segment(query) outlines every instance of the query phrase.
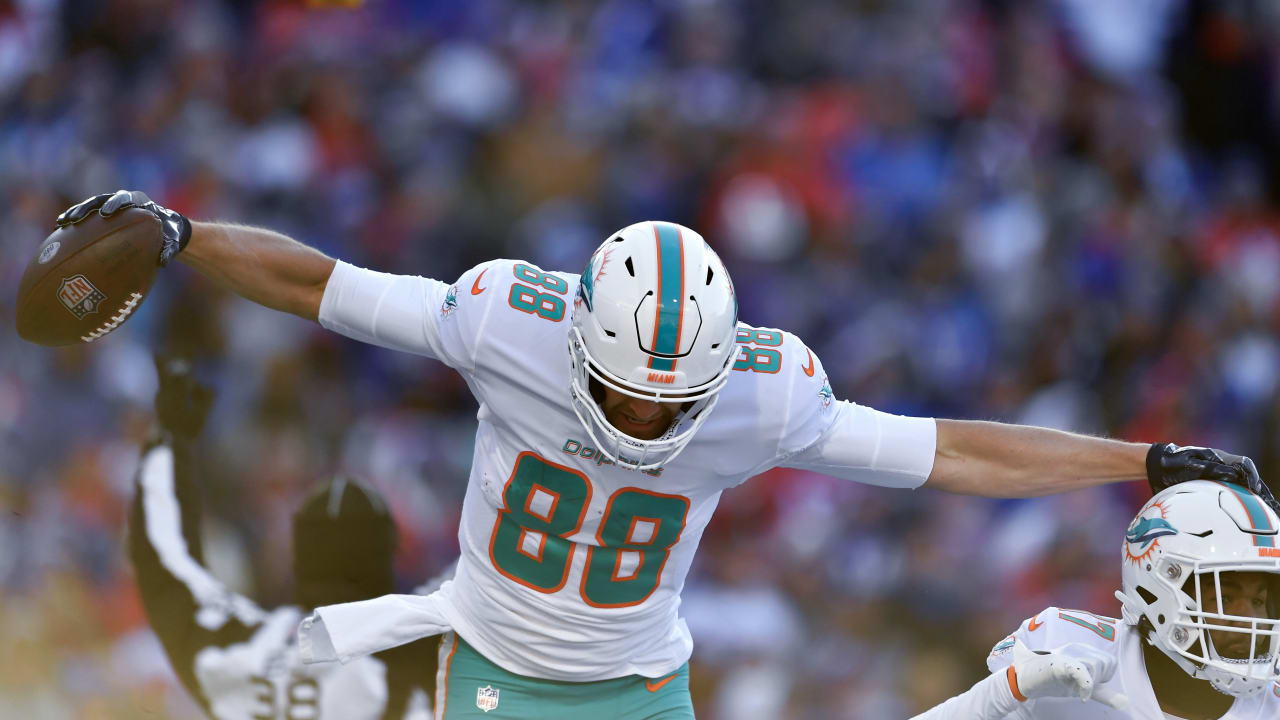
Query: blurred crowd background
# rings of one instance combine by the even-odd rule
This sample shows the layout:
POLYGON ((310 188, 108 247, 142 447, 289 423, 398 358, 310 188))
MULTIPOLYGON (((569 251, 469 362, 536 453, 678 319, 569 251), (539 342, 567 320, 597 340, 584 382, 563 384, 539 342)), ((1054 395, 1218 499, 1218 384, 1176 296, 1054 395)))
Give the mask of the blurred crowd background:
MULTIPOLYGON (((139 446, 149 431, 157 347, 191 352, 220 396, 203 444, 207 553, 216 575, 267 606, 290 601, 289 516, 313 481, 340 468, 363 476, 393 499, 401 529, 400 584, 406 590, 444 568, 456 553, 456 521, 470 462, 476 405, 458 377, 434 361, 369 348, 221 293, 183 266, 166 269, 150 299, 122 330, 91 346, 53 350, 22 343, 13 331, 14 287, 58 211, 87 195, 128 186, 192 217, 267 225, 361 266, 451 280, 472 264, 500 255, 576 272, 609 231, 641 219, 673 219, 703 231, 734 273, 744 322, 794 330, 821 355, 838 396, 890 412, 1022 422, 1139 440, 1207 444, 1253 455, 1266 478, 1280 474, 1280 5, 1266 0, 807 0, 652 0, 275 2, 0 0, 0 287, 0 476, 0 716, 7 718, 196 718, 144 620, 120 541, 139 446)), ((865 487, 794 471, 774 471, 725 495, 686 587, 684 611, 696 637, 693 689, 700 718, 905 718, 984 677, 986 652, 1021 620, 1051 604, 1116 615, 1122 530, 1148 492, 1139 484, 1034 501, 994 501, 865 487)))

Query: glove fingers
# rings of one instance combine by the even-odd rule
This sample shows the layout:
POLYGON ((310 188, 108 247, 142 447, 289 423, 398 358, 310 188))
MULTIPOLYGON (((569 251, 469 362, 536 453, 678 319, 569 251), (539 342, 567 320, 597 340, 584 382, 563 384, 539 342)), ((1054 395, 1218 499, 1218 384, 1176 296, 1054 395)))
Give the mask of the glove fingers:
POLYGON ((1217 453, 1223 463, 1230 465, 1240 465, 1247 461, 1252 466, 1252 461, 1246 456, 1228 453, 1217 449, 1217 453))
POLYGON ((108 217, 125 208, 135 206, 140 206, 150 202, 150 198, 143 191, 134 191, 120 190, 115 193, 104 203, 100 212, 104 217, 108 217))
POLYGON ((1197 460, 1216 463, 1222 463, 1223 459, 1217 450, 1210 448, 1196 447, 1187 449, 1187 454, 1191 457, 1197 460))
POLYGON ((1227 482, 1239 485, 1248 485, 1238 468, 1226 465, 1210 465, 1202 474, 1199 479, 1203 479, 1227 482))
POLYGON ((1241 484, 1246 485, 1252 492, 1260 497, 1267 505, 1280 515, 1280 506, 1269 487, 1261 478, 1252 459, 1246 456, 1235 456, 1238 458, 1232 464, 1239 469, 1242 479, 1241 484))
POLYGON ((100 212, 104 217, 112 215, 128 204, 132 204, 132 192, 125 190, 118 190, 108 198, 102 206, 100 212))
POLYGON ((1278 501, 1270 490, 1268 486, 1259 479, 1255 487, 1251 485, 1251 490, 1262 499, 1265 504, 1278 514, 1280 514, 1280 501, 1278 501))
POLYGON ((1213 458, 1197 458, 1188 459, 1181 471, 1176 473, 1177 481, 1181 482, 1193 480, 1207 480, 1225 482, 1240 485, 1247 485, 1247 473, 1237 465, 1232 465, 1221 462, 1213 458))
POLYGON ((91 211, 102 205, 113 194, 107 193, 95 195, 72 206, 59 215, 55 222, 60 226, 64 226, 74 224, 78 222, 88 215, 91 211))

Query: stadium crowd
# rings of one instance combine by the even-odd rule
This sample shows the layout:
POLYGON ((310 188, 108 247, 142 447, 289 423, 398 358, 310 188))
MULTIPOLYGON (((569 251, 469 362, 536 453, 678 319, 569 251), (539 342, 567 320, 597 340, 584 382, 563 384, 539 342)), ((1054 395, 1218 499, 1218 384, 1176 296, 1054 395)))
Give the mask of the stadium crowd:
MULTIPOLYGON (((136 187, 185 215, 267 225, 364 267, 450 279, 478 261, 505 255, 576 273, 608 231, 640 219, 670 219, 702 230, 733 272, 744 321, 794 330, 822 356, 837 396, 899 414, 998 419, 1123 437, 1218 446, 1254 456, 1265 479, 1280 471, 1280 10, 1268 2, 997 0, 724 0, 249 2, 142 0, 0 0, 0 193, 0 488, 0 716, 34 718, 196 717, 146 625, 120 541, 139 446, 149 429, 155 346, 191 352, 220 392, 203 449, 209 563, 221 578, 267 605, 289 601, 289 513, 314 480, 339 468, 361 475, 393 499, 402 533, 398 576, 405 591, 445 567, 456 553, 457 514, 470 464, 475 405, 462 381, 440 363, 347 342, 317 327, 221 294, 183 266, 164 271, 153 294, 124 329, 95 344, 52 351, 21 342, 13 330, 13 290, 31 253, 65 205, 94 192, 136 187)), ((684 610, 696 639, 692 693, 704 718, 901 718, 935 704, 983 676, 985 652, 1021 620, 1049 604, 1116 610, 1122 528, 1148 491, 1137 484, 1033 501, 1004 502, 858 486, 796 471, 774 471, 725 495, 686 588, 684 610)))

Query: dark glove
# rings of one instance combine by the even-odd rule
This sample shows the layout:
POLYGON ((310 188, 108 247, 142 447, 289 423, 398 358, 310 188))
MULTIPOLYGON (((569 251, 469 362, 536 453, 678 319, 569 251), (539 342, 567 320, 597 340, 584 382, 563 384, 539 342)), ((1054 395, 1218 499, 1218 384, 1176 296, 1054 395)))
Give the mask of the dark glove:
POLYGON ((1260 477, 1252 460, 1245 456, 1236 455, 1214 449, 1192 446, 1183 447, 1170 443, 1154 443, 1149 450, 1146 459, 1146 467, 1149 484, 1154 494, 1176 484, 1192 480, 1213 480, 1233 483, 1245 487, 1258 496, 1276 512, 1280 514, 1280 504, 1260 477))
POLYGON ((183 358, 157 355, 155 359, 159 383, 155 401, 157 421, 161 428, 177 439, 192 440, 199 434, 203 427, 214 397, 212 390, 199 382, 193 377, 191 364, 183 358))
POLYGON ((67 227, 79 223, 95 211, 106 219, 125 208, 136 207, 150 212, 162 222, 163 246, 157 263, 165 267, 170 260, 185 248, 191 236, 191 222, 182 215, 157 204, 141 191, 118 190, 114 193, 100 194, 89 198, 69 208, 58 216, 56 222, 59 227, 67 227))
POLYGON ((1244 484, 1276 513, 1280 515, 1280 504, 1274 496, 1269 487, 1261 478, 1252 460, 1246 456, 1228 456, 1232 457, 1240 457, 1239 464, 1233 463, 1238 467, 1244 478, 1244 484))

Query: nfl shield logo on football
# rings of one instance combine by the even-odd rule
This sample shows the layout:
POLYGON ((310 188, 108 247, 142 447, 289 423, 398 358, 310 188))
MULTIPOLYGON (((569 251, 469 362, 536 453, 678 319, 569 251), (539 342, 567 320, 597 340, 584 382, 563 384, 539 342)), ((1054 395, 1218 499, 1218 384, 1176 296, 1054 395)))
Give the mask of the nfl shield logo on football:
POLYGON ((97 311, 99 306, 107 297, 83 275, 78 274, 63 279, 58 290, 58 296, 63 305, 79 320, 87 314, 97 311))
POLYGON ((483 711, 486 712, 497 709, 499 701, 499 690, 488 686, 477 688, 476 706, 483 711))

